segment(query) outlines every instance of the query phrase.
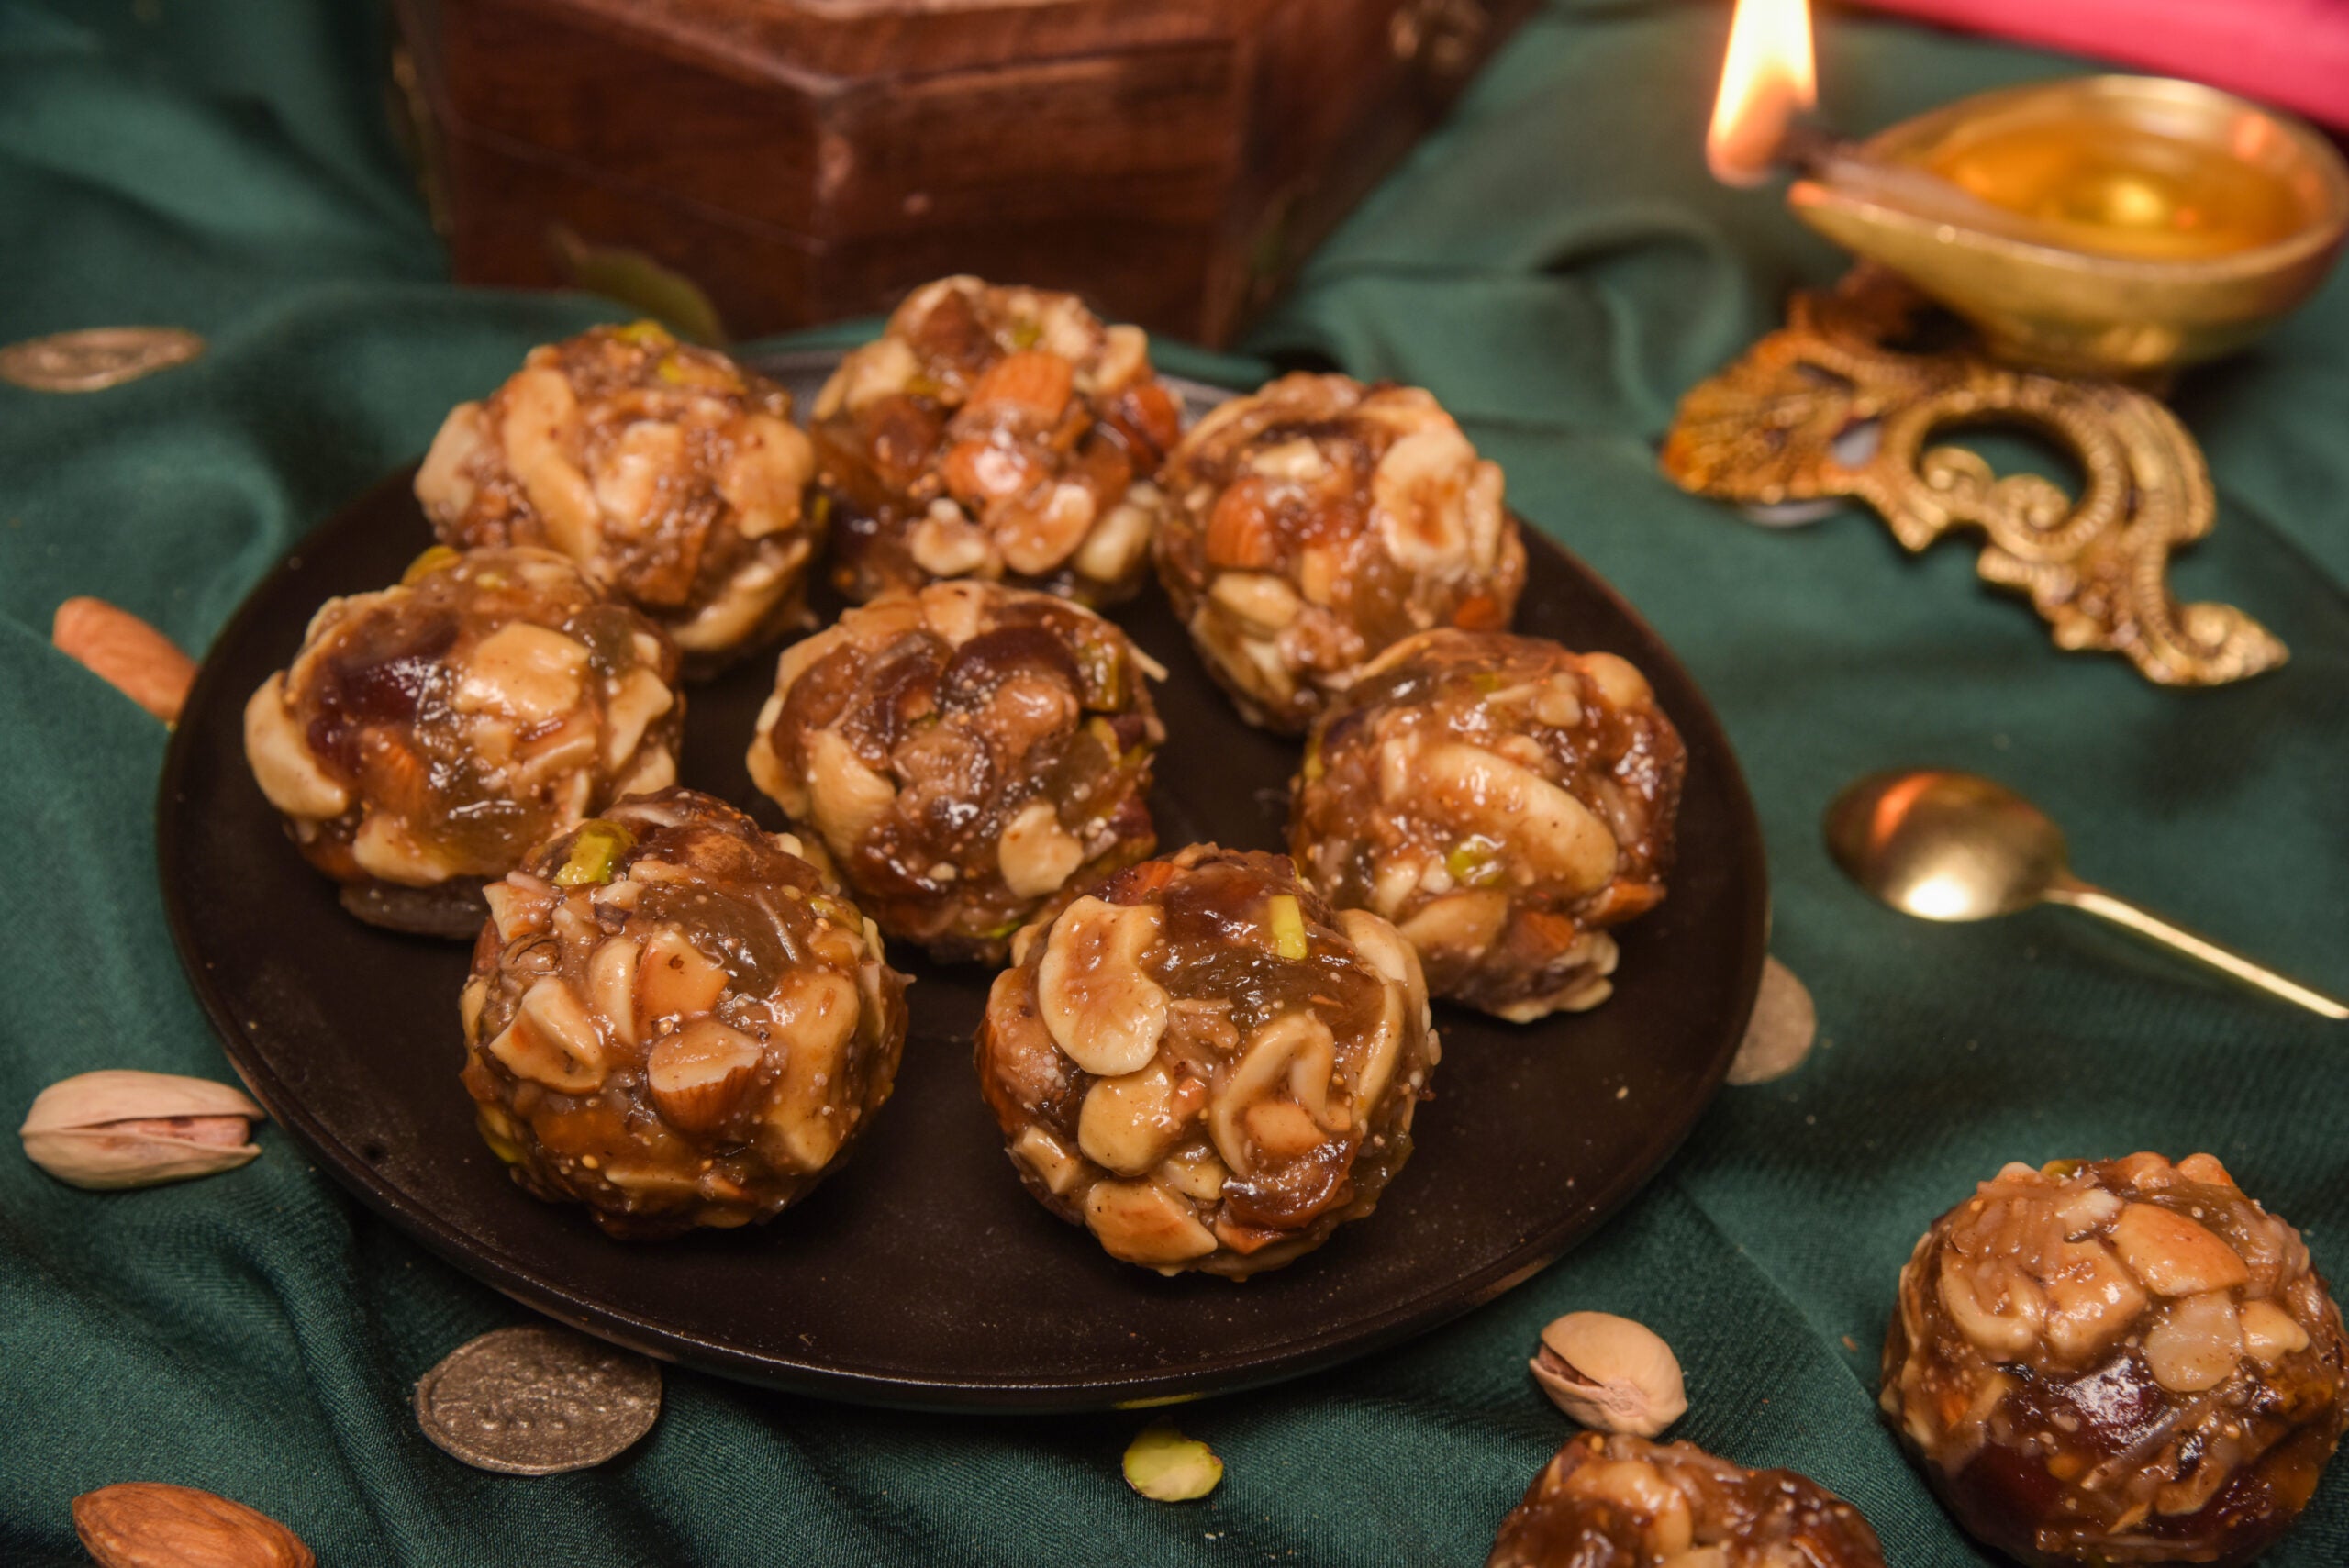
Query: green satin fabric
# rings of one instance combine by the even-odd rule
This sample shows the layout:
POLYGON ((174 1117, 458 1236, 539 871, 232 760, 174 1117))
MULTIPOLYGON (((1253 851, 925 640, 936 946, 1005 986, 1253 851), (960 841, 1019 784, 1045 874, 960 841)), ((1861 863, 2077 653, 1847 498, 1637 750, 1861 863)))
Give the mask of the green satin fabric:
MULTIPOLYGON (((1141 1418, 955 1418, 841 1409, 675 1372, 653 1436, 601 1471, 527 1482, 474 1473, 427 1444, 408 1414, 412 1382, 451 1346, 518 1313, 374 1221, 267 1129, 262 1159, 237 1174, 134 1195, 84 1195, 0 1156, 0 1560, 75 1563, 68 1499, 120 1479, 173 1480, 237 1496, 290 1523, 332 1564, 1251 1563, 1469 1565, 1567 1428, 1523 1370, 1540 1324, 1575 1307, 1627 1312, 1664 1331, 1685 1362, 1693 1407, 1675 1433, 1743 1462, 1805 1470, 1865 1509, 1901 1568, 1977 1563, 1880 1428, 1872 1379, 1896 1273, 1920 1229, 2008 1160, 2209 1150, 2308 1234, 2321 1267, 2349 1273, 2349 1033, 2244 996, 2059 912, 1965 929, 1905 923, 1844 886, 1818 847, 1819 810, 1850 775, 1911 760, 1980 769, 2028 790, 2068 825, 2080 868, 2321 984, 2349 985, 2349 284, 2341 280, 2258 350, 2195 376, 2177 395, 2221 492, 2219 531, 2178 567, 2180 592, 2244 605, 2292 646, 2284 671, 2225 692, 2155 691, 2116 660, 2057 654, 2025 606, 1978 585, 1962 543, 1911 559, 1856 512, 1798 531, 1765 532, 1660 480, 1653 451, 1678 395, 1774 322, 1785 289, 1836 269, 1771 198, 1714 187, 1698 151, 1727 13, 1665 0, 1561 0, 1528 27, 1459 107, 1321 250, 1250 347, 1431 386, 1506 471, 1516 507, 1606 573, 1675 646, 1721 710, 1760 802, 1775 870, 1776 951, 1814 989, 1825 1038, 1797 1076, 1723 1095, 1653 1187, 1586 1247, 1501 1300, 1421 1341, 1324 1375, 1179 1412, 1228 1465, 1210 1500, 1169 1507, 1127 1491, 1117 1461, 1141 1418)), ((155 886, 150 815, 161 728, 46 643, 58 600, 88 592, 122 603, 199 651, 263 569, 341 502, 424 446, 448 406, 493 385, 531 344, 623 313, 607 301, 454 289, 383 121, 384 17, 342 0, 0 0, 0 341, 88 324, 174 323, 211 339, 198 364, 98 395, 59 398, 0 386, 0 807, 17 874, 0 910, 0 1111, 14 1117, 48 1081, 102 1065, 227 1075, 171 953, 155 886)), ((1866 129, 1964 92, 2081 66, 1894 22, 1829 16, 1820 67, 1836 123, 1866 129)), ((2349 1560, 2349 1473, 2335 1473, 2272 1564, 2327 1568, 2349 1560)))

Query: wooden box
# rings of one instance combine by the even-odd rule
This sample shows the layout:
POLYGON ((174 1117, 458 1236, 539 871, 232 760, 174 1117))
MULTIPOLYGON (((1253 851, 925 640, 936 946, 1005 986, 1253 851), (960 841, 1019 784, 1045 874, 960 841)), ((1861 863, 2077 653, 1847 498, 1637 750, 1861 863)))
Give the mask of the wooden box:
POLYGON ((1213 345, 1228 341, 1325 233, 1431 124, 1532 0, 395 0, 406 39, 400 72, 417 109, 426 176, 462 282, 681 294, 669 273, 696 284, 730 336, 751 336, 886 308, 913 284, 955 271, 1079 291, 1109 315, 1213 345))

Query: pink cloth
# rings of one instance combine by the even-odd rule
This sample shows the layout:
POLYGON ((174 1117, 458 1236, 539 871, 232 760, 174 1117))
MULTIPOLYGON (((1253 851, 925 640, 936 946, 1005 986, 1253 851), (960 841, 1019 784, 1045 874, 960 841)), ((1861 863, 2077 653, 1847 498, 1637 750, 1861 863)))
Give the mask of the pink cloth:
POLYGON ((1863 4, 1970 31, 1989 33, 2205 83, 2349 129, 2349 0, 1862 0, 1863 4))

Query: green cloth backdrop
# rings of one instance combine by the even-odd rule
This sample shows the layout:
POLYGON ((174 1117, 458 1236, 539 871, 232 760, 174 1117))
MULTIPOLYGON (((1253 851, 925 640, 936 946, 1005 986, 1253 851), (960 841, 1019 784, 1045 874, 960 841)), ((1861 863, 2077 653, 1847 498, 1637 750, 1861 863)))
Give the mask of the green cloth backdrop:
MULTIPOLYGON (((655 1433, 605 1469, 540 1481, 476 1473, 426 1443, 408 1413, 413 1380, 457 1342, 522 1315, 367 1216, 272 1129, 244 1172, 143 1194, 91 1195, 0 1158, 0 1561, 77 1563, 67 1501, 107 1482, 156 1478, 218 1490, 284 1519, 333 1564, 1476 1564, 1531 1475, 1569 1431, 1523 1370, 1540 1324, 1575 1307, 1624 1311, 1663 1330, 1685 1362, 1693 1407, 1676 1433, 1743 1462, 1805 1470, 1864 1508, 1900 1568, 1976 1563, 1878 1426, 1872 1377, 1896 1273, 1920 1229, 2007 1160, 2209 1150, 2308 1235, 2321 1267, 2349 1277, 2349 1033, 2223 988, 2061 912, 1963 929, 1904 922, 1848 888, 1818 847, 1819 810, 1848 776, 1909 760, 1977 768, 2024 787, 2065 821, 2081 868, 2321 983, 2349 983, 2349 278, 2251 353, 2189 381, 2177 403, 2218 477, 2221 526, 2176 573, 2182 593, 2243 604, 2292 646, 2286 670, 2226 692, 2156 691, 2118 660, 2056 654, 2027 606, 1977 585, 1962 543, 1911 560, 1860 515, 1771 533, 1665 484, 1653 455, 1677 395, 1774 322, 1785 289, 1836 270, 1771 197, 1713 186, 1698 153, 1727 10, 1670 0, 1559 0, 1527 28, 1458 108, 1330 242, 1249 346, 1430 385, 1508 473, 1512 500, 1639 604, 1709 690, 1742 754, 1770 840, 1777 952, 1810 983, 1824 1022, 1820 1050, 1795 1077, 1723 1095, 1651 1190, 1576 1254, 1492 1306, 1415 1344, 1306 1381, 1178 1412, 1228 1464, 1210 1500, 1163 1507, 1127 1490, 1117 1460, 1141 1417, 965 1419, 833 1407, 673 1371, 655 1433)), ((210 339, 197 364, 90 397, 0 390, 0 811, 15 875, 0 911, 0 1117, 64 1074, 108 1065, 228 1075, 171 953, 156 889, 150 817, 162 728, 46 642, 61 598, 100 594, 200 651, 257 575, 333 508, 424 446, 449 405, 491 387, 531 344, 622 313, 606 301, 454 289, 384 122, 383 16, 355 0, 0 0, 0 341, 84 325, 175 323, 210 339)), ((1820 68, 1836 123, 1865 130, 1964 92, 2080 69, 2080 63, 1882 20, 1827 17, 1820 68)), ((2349 1467, 2270 1563, 2317 1568, 2349 1562, 2349 1467)))

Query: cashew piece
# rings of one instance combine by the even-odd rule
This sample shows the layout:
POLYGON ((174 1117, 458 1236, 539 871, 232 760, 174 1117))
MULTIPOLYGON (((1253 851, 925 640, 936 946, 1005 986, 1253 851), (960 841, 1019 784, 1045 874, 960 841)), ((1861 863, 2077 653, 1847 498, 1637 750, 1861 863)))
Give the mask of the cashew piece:
POLYGON ((1617 861, 1617 843, 1604 824, 1579 800, 1538 774, 1481 749, 1454 741, 1425 748, 1416 761, 1416 769, 1435 811, 1458 825, 1478 829, 1512 846, 1539 875, 1556 878, 1574 893, 1593 892, 1612 877, 1617 861))
POLYGON ((1121 579, 1149 548, 1153 517, 1148 506, 1157 494, 1146 482, 1137 485, 1093 528, 1072 561, 1078 573, 1097 582, 1113 583, 1121 579))
POLYGON ((1291 1095, 1319 1126, 1333 1130, 1345 1125, 1342 1106, 1333 1111, 1327 1101, 1334 1062, 1334 1040, 1328 1024, 1311 1012, 1297 1012, 1277 1018, 1258 1030, 1233 1071, 1219 1090, 1208 1115, 1209 1134, 1228 1167, 1246 1176, 1255 1168, 1241 1123, 1250 1108, 1269 1094, 1286 1073, 1291 1095))
POLYGON ((1078 1118, 1078 1146, 1088 1159, 1118 1174, 1130 1176, 1147 1173, 1182 1138, 1189 1124, 1189 1107, 1179 1103, 1173 1077, 1165 1062, 1154 1057, 1140 1070, 1120 1076, 1097 1080, 1088 1090, 1078 1118))
POLYGON ((579 1000, 557 976, 547 976, 537 981, 524 995, 517 1017, 486 1049, 516 1074, 563 1093, 577 1095, 591 1093, 602 1084, 607 1069, 605 1055, 596 1027, 579 1000))
POLYGON ((809 750, 808 771, 812 817, 819 832, 834 853, 846 857, 895 803, 896 792, 891 781, 867 767, 836 729, 822 729, 816 733, 809 750))
POLYGON ((1106 1078, 1138 1071, 1152 1060, 1165 1028, 1168 1010, 1166 992, 1141 968, 1143 954, 1160 940, 1161 912, 1152 906, 1114 906, 1090 895, 1074 902, 1052 925, 1037 973, 1039 1011, 1056 1044, 1080 1069, 1106 1078))
POLYGON ((2217 1386, 2234 1372, 2244 1352, 2244 1342, 2235 1308, 2226 1291, 2216 1290, 2183 1297, 2169 1304, 2158 1322, 2144 1334, 2144 1358, 2157 1383, 2176 1393, 2195 1393, 2217 1386))
POLYGON ((1297 593, 1284 579, 1263 573, 1227 572, 1218 576, 1208 593, 1213 601, 1254 636, 1270 638, 1295 622, 1304 606, 1297 593))
POLYGON ((439 429, 417 474, 414 493, 429 516, 438 522, 453 521, 470 508, 477 489, 464 470, 485 443, 482 405, 476 401, 456 405, 439 429))
POLYGON ((2075 1362, 2100 1350, 2107 1341, 2134 1322, 2149 1299, 2137 1282, 2101 1242, 2092 1240, 2059 1243, 2056 1264, 2043 1283, 2050 1307, 2043 1328, 2049 1346, 2060 1356, 2075 1362))
POLYGON ((2021 1273, 2010 1268, 1998 1267, 1997 1276, 2004 1295, 1990 1300, 1984 1300, 1978 1273, 1955 1255, 1944 1255, 1939 1272, 1939 1296, 1964 1336, 1981 1350, 2004 1359, 2024 1356, 2035 1342, 2045 1315, 2045 1300, 2039 1288, 2021 1273))
POLYGON ((463 662, 451 706, 459 713, 499 712, 529 726, 541 725, 568 712, 579 704, 583 684, 589 672, 589 652, 584 645, 560 632, 529 622, 507 622, 476 645, 463 662))
POLYGON ((1049 801, 1038 799, 1021 807, 1008 822, 997 846, 998 865, 1005 883, 1012 893, 1023 898, 1041 897, 1058 890, 1085 860, 1083 843, 1060 827, 1055 809, 1049 801))
POLYGON ((670 710, 675 701, 674 695, 653 670, 640 666, 629 671, 609 700, 606 717, 605 762, 608 768, 618 770, 636 751, 651 721, 670 710))
POLYGON ((2239 1310, 2239 1321, 2246 1352, 2264 1367, 2272 1367, 2286 1357, 2306 1349, 2310 1342, 2310 1336, 2296 1319, 2271 1300, 2256 1299, 2243 1302, 2239 1310))
POLYGON ((508 465, 545 524, 549 538, 562 552, 585 562, 597 554, 598 517, 596 498, 584 475, 569 454, 582 444, 581 416, 574 390, 561 372, 544 365, 527 368, 509 379, 503 390, 506 406, 499 430, 508 465))
POLYGON ((2179 1296, 2229 1289, 2245 1283, 2250 1275, 2242 1257, 2220 1236, 2190 1218, 2153 1204, 2131 1203, 2124 1207, 2110 1234, 2114 1247, 2132 1273, 2156 1296, 2179 1296))
POLYGON ((1169 1267, 1214 1251, 1219 1243, 1185 1202, 1152 1181, 1100 1181, 1088 1189, 1085 1203, 1085 1221, 1112 1257, 1150 1266, 1169 1267))
POLYGON ((665 928, 654 933, 646 945, 636 966, 636 989, 639 1027, 665 1017, 689 1018, 709 1011, 722 996, 728 980, 724 970, 706 956, 676 929, 665 928))
POLYGON ((1456 426, 1448 418, 1404 436, 1386 451, 1372 477, 1374 515, 1391 557, 1413 571, 1441 570, 1460 561, 1468 542, 1464 514, 1466 490, 1478 467, 1475 450, 1456 426))
POLYGON ((285 674, 280 671, 256 690, 247 706, 243 718, 247 758, 259 785, 273 807, 290 816, 326 820, 340 816, 351 804, 348 791, 320 768, 303 734, 285 709, 285 674))
POLYGON ((1386 1090, 1400 1050, 1408 1011, 1416 1012, 1422 1030, 1430 1022, 1428 994, 1417 955, 1389 923, 1364 910, 1340 910, 1338 923, 1362 956, 1380 973, 1386 993, 1378 1031, 1358 1073, 1353 1100, 1365 1117, 1373 1112, 1386 1090))
POLYGON ((1492 889, 1446 895, 1431 902, 1400 925, 1399 934, 1419 950, 1440 953, 1449 952, 1472 959, 1484 951, 1497 936, 1508 915, 1508 896, 1492 889))

